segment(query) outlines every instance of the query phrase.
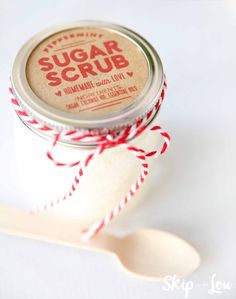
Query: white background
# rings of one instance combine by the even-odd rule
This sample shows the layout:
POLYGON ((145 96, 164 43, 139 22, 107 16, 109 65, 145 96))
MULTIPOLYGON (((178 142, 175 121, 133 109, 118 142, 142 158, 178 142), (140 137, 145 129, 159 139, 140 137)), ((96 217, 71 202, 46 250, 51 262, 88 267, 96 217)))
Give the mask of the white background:
MULTIPOLYGON (((53 24, 67 21, 83 19, 100 19, 119 23, 131 28, 146 37, 157 49, 162 59, 168 79, 168 94, 160 115, 160 124, 172 134, 172 143, 169 152, 162 158, 157 167, 156 186, 149 198, 142 202, 134 212, 120 221, 123 227, 149 226, 164 229, 177 234, 192 243, 200 252, 202 259, 201 268, 187 279, 199 283, 209 283, 209 277, 215 272, 218 280, 232 282, 234 287, 230 290, 214 296, 218 298, 236 298, 236 239, 235 235, 236 221, 236 207, 235 172, 236 162, 235 81, 236 65, 236 1, 156 1, 152 0, 120 1, 105 0, 27 1, 0 0, 0 92, 1 96, 0 121, 1 130, 0 147, 1 179, 0 202, 15 204, 20 203, 20 195, 15 186, 14 165, 12 155, 13 113, 9 103, 7 88, 11 65, 18 48, 35 33, 53 24)), ((0 299, 55 298, 129 298, 183 298, 183 291, 168 292, 163 290, 163 284, 137 280, 122 272, 114 260, 103 255, 56 246, 34 241, 0 235, 0 299)), ((195 286, 188 298, 214 298, 207 293, 208 286, 195 286)))

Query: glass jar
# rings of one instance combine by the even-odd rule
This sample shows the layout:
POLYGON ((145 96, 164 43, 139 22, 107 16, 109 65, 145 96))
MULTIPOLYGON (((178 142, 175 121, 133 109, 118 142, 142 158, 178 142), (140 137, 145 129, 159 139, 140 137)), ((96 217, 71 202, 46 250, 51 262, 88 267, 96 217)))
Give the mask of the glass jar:
MULTIPOLYGON (((134 128, 138 124, 149 127, 139 134, 128 137, 127 144, 149 152, 157 148, 158 138, 147 129, 156 123, 164 85, 163 69, 159 56, 150 44, 140 36, 129 29, 109 23, 85 21, 50 28, 36 35, 21 48, 14 62, 11 77, 13 96, 17 102, 18 116, 15 122, 15 143, 18 180, 24 195, 24 206, 28 208, 48 206, 52 199, 57 199, 70 188, 79 167, 64 167, 57 165, 46 154, 51 148, 57 133, 74 131, 103 137, 113 133, 116 137, 128 127, 134 128), (152 114, 150 118, 145 117, 158 104, 158 108, 152 114), (41 131, 42 126, 50 129, 41 131), (20 109, 26 113, 19 113, 20 109)), ((141 170, 139 159, 129 151, 119 146, 108 146, 101 155, 95 156, 80 178, 79 182, 70 198, 53 205, 47 212, 78 220, 84 225, 89 225, 98 220, 118 204, 139 176, 141 170)), ((53 149, 53 159, 70 164, 78 160, 83 161, 98 148, 97 143, 92 141, 66 139, 64 134, 53 149)), ((143 198, 149 188, 150 177, 146 177, 146 181, 138 190, 128 208, 134 207, 136 202, 143 198)), ((153 162, 153 158, 149 158, 149 167, 153 162)))

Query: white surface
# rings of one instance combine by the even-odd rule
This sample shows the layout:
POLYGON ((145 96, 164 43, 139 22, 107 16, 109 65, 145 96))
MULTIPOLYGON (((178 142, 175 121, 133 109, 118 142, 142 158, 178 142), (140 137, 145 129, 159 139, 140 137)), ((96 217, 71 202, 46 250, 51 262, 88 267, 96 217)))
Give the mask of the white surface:
MULTIPOLYGON (((31 35, 47 26, 64 21, 76 19, 102 19, 119 23, 132 28, 147 38, 157 48, 164 64, 169 86, 168 96, 160 114, 160 123, 172 134, 172 145, 168 153, 157 166, 156 186, 149 198, 141 203, 133 214, 120 220, 118 224, 131 230, 138 226, 146 225, 168 230, 181 236, 193 244, 199 250, 202 257, 202 264, 199 270, 187 279, 199 283, 209 283, 209 277, 215 272, 218 280, 224 280, 233 283, 233 289, 214 296, 220 298, 236 298, 236 255, 235 218, 236 206, 235 173, 236 159, 235 87, 236 51, 235 37, 236 31, 236 2, 226 1, 124 1, 87 1, 83 0, 51 1, 6 1, 0 0, 0 35, 1 39, 0 54, 0 79, 1 101, 0 117, 1 133, 1 181, 0 202, 16 204, 20 197, 14 179, 14 162, 12 158, 12 127, 13 113, 9 104, 7 90, 8 78, 12 61, 17 50, 31 35)), ((0 240, 0 298, 7 299, 46 298, 163 298, 184 298, 182 290, 170 292, 164 291, 162 284, 142 281, 130 277, 123 273, 112 259, 102 255, 1 235, 0 240)), ((208 286, 194 286, 189 298, 208 298, 215 297, 207 293, 208 286)))

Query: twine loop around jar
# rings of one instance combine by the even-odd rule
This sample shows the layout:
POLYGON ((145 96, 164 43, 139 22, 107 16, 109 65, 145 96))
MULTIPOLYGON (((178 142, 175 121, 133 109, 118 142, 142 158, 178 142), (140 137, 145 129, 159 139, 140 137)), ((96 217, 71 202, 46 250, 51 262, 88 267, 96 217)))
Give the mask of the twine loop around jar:
POLYGON ((164 82, 163 89, 160 96, 157 100, 154 107, 132 125, 129 125, 119 131, 109 132, 106 134, 95 134, 91 131, 83 132, 77 129, 70 130, 65 132, 61 131, 57 132, 55 129, 41 123, 30 115, 25 111, 16 97, 12 86, 9 87, 11 97, 11 101, 17 114, 24 122, 28 123, 37 130, 45 132, 53 138, 52 146, 47 152, 47 157, 56 167, 78 167, 70 188, 65 194, 39 207, 34 207, 31 211, 32 213, 36 213, 48 210, 58 204, 70 198, 77 189, 82 176, 84 175, 86 169, 94 158, 100 155, 109 148, 120 147, 127 150, 137 158, 141 166, 141 172, 136 180, 132 185, 125 196, 121 200, 118 204, 101 219, 90 227, 83 230, 81 239, 87 240, 95 236, 102 229, 112 221, 123 209, 134 196, 137 191, 144 182, 148 174, 148 170, 149 166, 148 162, 148 158, 154 156, 158 157, 164 153, 168 147, 170 142, 170 137, 168 133, 163 131, 161 127, 156 125, 150 128, 146 125, 147 121, 152 119, 159 109, 164 99, 166 88, 166 82, 164 82), (82 160, 74 161, 70 163, 66 163, 63 161, 59 161, 54 158, 53 151, 61 139, 75 141, 92 142, 96 144, 95 149, 82 160), (138 136, 148 128, 151 132, 158 132, 163 139, 163 143, 160 150, 155 150, 147 152, 129 143, 129 140, 138 136))

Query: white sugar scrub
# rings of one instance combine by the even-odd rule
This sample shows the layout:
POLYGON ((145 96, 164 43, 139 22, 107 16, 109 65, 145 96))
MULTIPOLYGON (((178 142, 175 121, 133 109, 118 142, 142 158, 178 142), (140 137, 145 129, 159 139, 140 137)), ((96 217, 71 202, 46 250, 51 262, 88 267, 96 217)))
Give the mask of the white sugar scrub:
MULTIPOLYGON (((140 172, 140 163, 134 156, 124 149, 113 147, 94 159, 87 169, 73 197, 54 207, 47 212, 56 214, 70 218, 75 218, 85 225, 89 225, 102 217, 119 202, 136 180, 140 172)), ((46 156, 47 149, 50 147, 50 143, 45 139, 40 137, 21 124, 17 118, 15 132, 18 178, 19 184, 24 195, 24 206, 29 209, 39 204, 43 204, 59 196, 69 189, 72 180, 76 171, 76 168, 64 168, 56 167, 46 156)), ((55 150, 55 155, 59 160, 68 161, 76 161, 81 159, 87 155, 91 150, 79 150, 76 148, 63 145, 58 145, 55 150)), ((152 150, 157 147, 157 137, 146 132, 131 143, 143 149, 152 150)), ((130 210, 133 206, 137 205, 140 200, 145 198, 151 182, 151 171, 145 182, 135 195, 135 199, 129 203, 126 210, 130 210)), ((149 163, 150 167, 156 162, 154 158, 150 158, 149 163)))
POLYGON ((169 136, 157 126, 157 115, 164 97, 165 87, 163 68, 158 54, 148 42, 136 33, 124 27, 104 22, 81 21, 51 28, 37 34, 22 47, 16 57, 11 74, 11 84, 12 102, 18 116, 15 122, 15 151, 17 159, 16 171, 23 198, 22 206, 28 209, 37 207, 36 210, 78 220, 84 226, 90 225, 106 216, 99 229, 112 220, 128 203, 126 212, 135 206, 140 200, 144 199, 150 187, 151 168, 157 164, 153 154, 162 154, 168 145, 169 136), (163 144, 156 131, 165 139, 163 144), (70 164, 69 168, 61 164, 70 164), (80 160, 75 166, 71 164, 80 160))

